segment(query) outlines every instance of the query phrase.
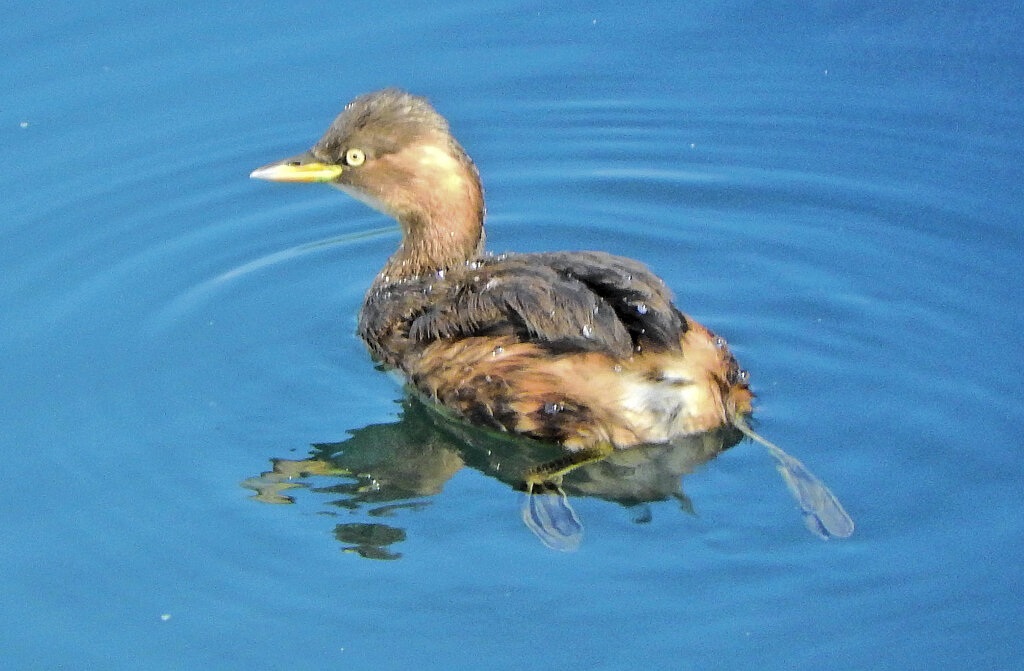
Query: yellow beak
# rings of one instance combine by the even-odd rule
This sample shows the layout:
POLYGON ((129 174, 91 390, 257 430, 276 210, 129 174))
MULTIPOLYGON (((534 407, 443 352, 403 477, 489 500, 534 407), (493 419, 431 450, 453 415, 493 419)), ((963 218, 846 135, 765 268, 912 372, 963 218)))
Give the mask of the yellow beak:
POLYGON ((279 182, 303 182, 308 183, 332 181, 342 174, 343 166, 334 164, 323 163, 310 153, 304 153, 263 166, 251 172, 250 178, 279 182))

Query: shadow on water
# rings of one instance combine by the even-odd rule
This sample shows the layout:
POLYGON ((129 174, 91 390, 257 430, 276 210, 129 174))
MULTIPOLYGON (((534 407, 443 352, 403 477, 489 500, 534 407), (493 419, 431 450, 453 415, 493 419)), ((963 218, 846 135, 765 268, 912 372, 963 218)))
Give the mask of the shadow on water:
MULTIPOLYGON (((537 466, 562 456, 559 446, 519 438, 470 426, 450 418, 413 395, 401 401, 402 408, 398 422, 371 425, 351 432, 351 437, 341 442, 315 444, 307 460, 272 459, 273 469, 240 483, 257 494, 252 498, 267 503, 288 504, 294 501, 286 490, 301 487, 320 494, 338 496, 329 505, 349 510, 365 510, 370 517, 386 518, 403 509, 417 509, 429 505, 427 498, 439 494, 447 481, 466 465, 523 492, 521 510, 524 523, 549 548, 573 551, 582 540, 583 527, 569 501, 573 497, 595 497, 630 507, 674 498, 685 512, 693 513, 691 502, 682 491, 681 478, 738 442, 743 435, 732 427, 695 435, 668 445, 642 446, 620 451, 600 461, 579 466, 563 476, 560 483, 527 494, 524 476, 537 466), (317 487, 310 480, 317 476, 338 477, 339 482, 317 487)), ((338 524, 334 534, 345 550, 373 559, 396 559, 403 556, 390 548, 407 537, 404 529, 381 523, 338 524)), ((641 523, 649 518, 649 512, 642 509, 636 519, 641 523)))

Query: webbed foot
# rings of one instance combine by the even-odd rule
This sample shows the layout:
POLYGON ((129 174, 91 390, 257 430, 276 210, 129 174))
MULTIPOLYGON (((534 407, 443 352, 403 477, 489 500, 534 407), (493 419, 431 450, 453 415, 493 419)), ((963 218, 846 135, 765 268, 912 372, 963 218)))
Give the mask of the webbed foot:
POLYGON ((526 525, 547 547, 562 551, 572 551, 578 548, 583 536, 583 527, 560 485, 563 475, 584 465, 603 460, 614 451, 614 447, 606 442, 593 447, 570 452, 557 459, 536 466, 526 473, 524 487, 525 493, 521 509, 522 519, 526 525))
POLYGON ((776 461, 776 467, 799 506, 804 517, 804 523, 811 532, 822 539, 841 538, 849 537, 854 532, 854 523, 830 489, 798 460, 752 430, 741 417, 733 417, 733 424, 748 437, 763 445, 776 461))
POLYGON ((583 527, 560 486, 550 481, 531 483, 528 479, 521 507, 521 515, 525 524, 544 545, 552 549, 568 552, 576 550, 582 541, 583 527))

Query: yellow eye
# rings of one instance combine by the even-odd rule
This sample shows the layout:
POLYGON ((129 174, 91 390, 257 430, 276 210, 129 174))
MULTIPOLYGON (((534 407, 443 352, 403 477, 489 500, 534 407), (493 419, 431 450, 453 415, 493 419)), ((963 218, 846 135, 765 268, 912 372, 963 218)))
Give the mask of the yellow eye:
POLYGON ((349 148, 345 154, 345 162, 348 166, 357 167, 361 165, 365 162, 365 154, 361 149, 355 148, 349 148))

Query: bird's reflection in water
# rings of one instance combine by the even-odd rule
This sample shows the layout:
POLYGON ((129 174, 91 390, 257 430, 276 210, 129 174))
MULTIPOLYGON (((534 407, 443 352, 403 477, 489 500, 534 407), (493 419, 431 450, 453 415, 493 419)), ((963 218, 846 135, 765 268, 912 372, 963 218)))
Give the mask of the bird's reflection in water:
MULTIPOLYGON (((522 492, 528 488, 523 477, 539 464, 550 463, 564 454, 559 447, 476 428, 443 416, 435 407, 413 396, 404 398, 398 422, 372 425, 351 432, 351 437, 342 442, 315 444, 307 460, 272 459, 273 469, 240 484, 256 492, 254 499, 270 503, 290 503, 294 500, 286 492, 296 486, 337 497, 330 505, 350 510, 362 510, 370 517, 387 518, 404 509, 417 509, 429 504, 426 498, 440 493, 445 483, 465 465, 497 479, 522 492), (326 477, 338 480, 321 485, 326 477)), ((640 446, 616 452, 601 461, 584 464, 564 474, 559 481, 522 494, 521 513, 525 524, 547 546, 561 550, 574 550, 582 539, 583 528, 570 503, 572 497, 590 496, 638 508, 637 522, 649 521, 651 512, 641 504, 675 498, 684 510, 692 513, 692 506, 681 490, 681 478, 735 443, 743 436, 737 430, 723 429, 693 436, 670 445, 640 446)), ((368 558, 396 559, 402 556, 389 547, 405 539, 405 530, 382 523, 338 524, 334 534, 347 550, 368 558)))

